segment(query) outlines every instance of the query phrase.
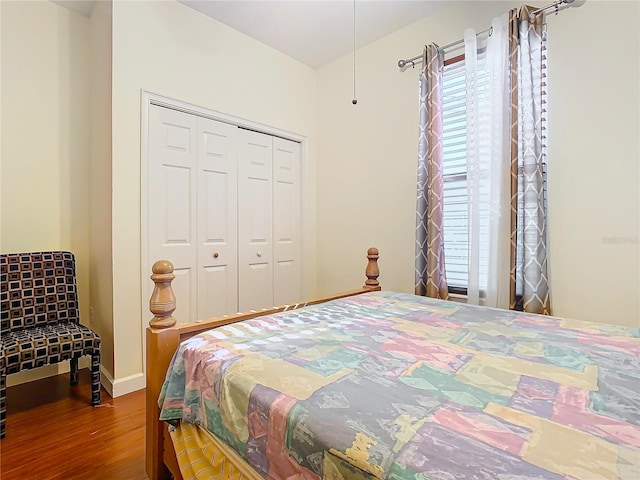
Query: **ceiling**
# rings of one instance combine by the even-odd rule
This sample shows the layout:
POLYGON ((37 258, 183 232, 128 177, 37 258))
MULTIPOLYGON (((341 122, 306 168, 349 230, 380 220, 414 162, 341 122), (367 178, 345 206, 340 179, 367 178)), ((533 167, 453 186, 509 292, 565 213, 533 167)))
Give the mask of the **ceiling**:
POLYGON ((89 17, 93 9, 94 5, 97 0, 51 0, 52 2, 76 12, 87 17, 89 17))
MULTIPOLYGON (((312 67, 317 68, 351 52, 353 48, 353 32, 354 0, 176 0, 181 3, 223 23, 312 67)), ((355 0, 356 32, 356 48, 362 47, 445 7, 448 0, 355 0)), ((56 3, 76 11, 86 16, 90 15, 94 2, 90 0, 51 0, 56 3)))
MULTIPOLYGON (((353 30, 354 2, 350 0, 245 0, 241 1, 177 0, 182 3, 294 58, 312 67, 317 68, 353 51, 353 30)), ((447 1, 385 0, 356 0, 355 5, 356 27, 356 48, 364 46, 441 9, 446 5, 447 1)))

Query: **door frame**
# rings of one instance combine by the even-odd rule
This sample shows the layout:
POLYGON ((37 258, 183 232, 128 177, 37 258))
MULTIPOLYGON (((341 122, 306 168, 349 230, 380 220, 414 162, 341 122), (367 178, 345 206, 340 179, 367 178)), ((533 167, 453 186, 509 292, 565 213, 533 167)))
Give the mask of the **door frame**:
MULTIPOLYGON (((141 194, 140 203, 140 253, 141 263, 140 267, 141 303, 141 320, 143 363, 143 371, 146 376, 146 329, 151 318, 148 301, 153 290, 153 283, 150 279, 151 271, 148 246, 149 198, 149 106, 154 105, 167 108, 233 125, 242 128, 297 142, 300 146, 302 213, 310 203, 308 195, 311 180, 310 169, 306 164, 307 152, 307 136, 273 127, 232 115, 151 92, 142 89, 141 94, 140 169, 140 176, 141 180, 140 189, 141 194)), ((305 298, 310 295, 309 262, 304 262, 305 254, 313 246, 305 232, 309 232, 313 221, 308 215, 301 214, 301 227, 302 237, 301 241, 302 263, 302 291, 305 298)))

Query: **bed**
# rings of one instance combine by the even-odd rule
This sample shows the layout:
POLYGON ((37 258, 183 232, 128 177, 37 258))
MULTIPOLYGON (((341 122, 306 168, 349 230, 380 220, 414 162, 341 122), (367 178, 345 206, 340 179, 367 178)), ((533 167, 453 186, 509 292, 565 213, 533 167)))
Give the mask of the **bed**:
POLYGON ((147 335, 147 472, 151 478, 209 478, 384 479, 583 479, 640 479, 640 342, 638 329, 577 321, 481 307, 379 290, 376 249, 370 249, 365 288, 306 304, 305 308, 282 307, 182 326, 172 326, 171 313, 175 307, 168 265, 153 266, 156 288, 150 304, 155 316, 147 335))

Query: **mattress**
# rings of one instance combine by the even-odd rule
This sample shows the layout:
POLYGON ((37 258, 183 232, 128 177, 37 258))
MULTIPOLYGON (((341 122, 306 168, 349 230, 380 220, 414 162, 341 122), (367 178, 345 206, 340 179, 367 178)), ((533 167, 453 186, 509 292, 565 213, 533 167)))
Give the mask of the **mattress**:
POLYGON ((171 363, 159 401, 162 421, 197 424, 218 437, 264 478, 287 478, 299 475, 308 479, 477 479, 481 478, 610 479, 640 479, 640 332, 634 328, 562 319, 461 304, 392 292, 374 292, 229 325, 197 335, 182 343, 171 363))

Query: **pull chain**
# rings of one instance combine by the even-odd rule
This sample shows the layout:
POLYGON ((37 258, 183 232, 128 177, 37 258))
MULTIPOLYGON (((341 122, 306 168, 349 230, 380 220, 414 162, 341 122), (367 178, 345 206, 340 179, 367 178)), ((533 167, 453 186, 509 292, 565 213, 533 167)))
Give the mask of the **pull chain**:
POLYGON ((353 97, 352 104, 355 105, 357 104, 356 93, 356 0, 354 0, 353 3, 353 97))

